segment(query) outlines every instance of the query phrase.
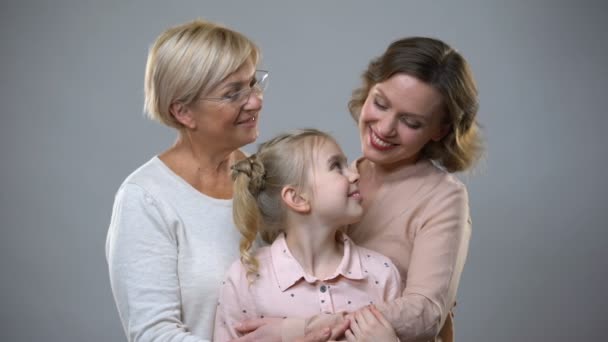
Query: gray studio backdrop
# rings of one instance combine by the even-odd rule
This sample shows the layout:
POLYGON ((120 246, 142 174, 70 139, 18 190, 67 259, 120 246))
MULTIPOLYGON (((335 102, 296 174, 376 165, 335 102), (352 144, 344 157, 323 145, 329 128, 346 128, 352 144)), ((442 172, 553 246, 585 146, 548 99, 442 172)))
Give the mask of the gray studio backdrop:
POLYGON ((351 159, 359 154, 358 136, 345 106, 367 62, 393 40, 406 35, 438 36, 454 46, 470 61, 480 88, 481 108, 479 115, 487 142, 487 156, 473 175, 462 177, 469 187, 474 228, 468 261, 461 283, 456 314, 457 341, 569 341, 602 340, 601 330, 608 322, 606 289, 608 250, 605 198, 608 188, 604 175, 608 157, 605 148, 608 32, 607 5, 600 1, 234 1, 3 1, 0 7, 0 109, 1 234, 0 243, 0 341, 125 341, 109 285, 104 247, 114 193, 126 174, 172 143, 175 133, 142 117, 144 66, 149 45, 164 28, 199 17, 221 22, 245 33, 261 45, 264 55, 262 66, 272 72, 261 124, 262 141, 286 129, 313 126, 333 132, 351 159))

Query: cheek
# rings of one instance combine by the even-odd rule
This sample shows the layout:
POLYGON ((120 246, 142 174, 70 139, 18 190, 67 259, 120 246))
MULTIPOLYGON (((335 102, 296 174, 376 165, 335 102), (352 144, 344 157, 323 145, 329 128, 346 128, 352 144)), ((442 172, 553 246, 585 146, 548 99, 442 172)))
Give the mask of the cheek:
POLYGON ((421 148, 429 140, 427 136, 423 132, 418 130, 414 130, 406 126, 400 129, 400 133, 401 143, 405 146, 412 148, 421 148))
POLYGON ((224 126, 231 126, 237 119, 238 113, 233 110, 223 110, 223 111, 218 114, 220 114, 220 118, 219 118, 224 126))
POLYGON ((377 115, 376 114, 373 105, 372 105, 367 102, 366 102, 362 108, 361 111, 360 116, 359 123, 364 123, 372 121, 374 121, 377 115))

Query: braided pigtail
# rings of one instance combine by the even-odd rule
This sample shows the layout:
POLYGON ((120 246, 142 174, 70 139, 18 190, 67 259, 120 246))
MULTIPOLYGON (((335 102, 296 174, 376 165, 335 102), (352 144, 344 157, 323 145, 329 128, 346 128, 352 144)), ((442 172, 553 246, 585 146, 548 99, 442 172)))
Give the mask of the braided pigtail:
POLYGON ((257 202, 257 196, 264 187, 264 167, 255 154, 236 163, 232 168, 232 178, 234 182, 233 217, 235 224, 242 236, 239 247, 242 262, 246 269, 248 278, 257 272, 259 266, 258 261, 254 258, 251 250, 253 242, 256 238, 260 224, 260 214, 257 202))

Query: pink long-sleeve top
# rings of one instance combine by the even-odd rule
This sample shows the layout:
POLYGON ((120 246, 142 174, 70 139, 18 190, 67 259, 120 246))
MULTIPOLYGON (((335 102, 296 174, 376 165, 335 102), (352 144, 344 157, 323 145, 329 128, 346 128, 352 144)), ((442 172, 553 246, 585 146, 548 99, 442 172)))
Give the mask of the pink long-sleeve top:
MULTIPOLYGON (((390 175, 378 189, 373 201, 368 204, 363 219, 349 228, 348 235, 360 246, 381 252, 395 263, 405 284, 404 290, 399 298, 377 306, 394 328, 402 342, 419 341, 452 342, 454 338, 451 310, 455 304, 457 289, 467 254, 471 230, 471 224, 466 187, 455 177, 424 160, 390 175)), ((341 319, 339 315, 318 315, 305 321, 296 319, 284 321, 283 328, 289 338, 300 335, 316 326, 341 319)), ((374 176, 366 170, 360 170, 362 178, 374 176)), ((366 194, 361 190, 364 200, 366 194)), ((356 165, 361 166, 359 159, 356 165)))
POLYGON ((281 233, 271 246, 261 247, 255 254, 260 266, 251 286, 246 276, 246 270, 240 260, 235 261, 227 272, 226 279, 221 285, 214 330, 214 341, 227 341, 239 336, 233 326, 244 319, 266 317, 283 317, 304 318, 321 313, 330 314, 346 311, 353 311, 363 306, 393 300, 400 296, 402 285, 398 270, 388 258, 376 252, 356 246, 346 235, 338 234, 344 245, 344 254, 340 264, 332 275, 322 280, 306 273, 290 252, 285 240, 285 236, 281 233))

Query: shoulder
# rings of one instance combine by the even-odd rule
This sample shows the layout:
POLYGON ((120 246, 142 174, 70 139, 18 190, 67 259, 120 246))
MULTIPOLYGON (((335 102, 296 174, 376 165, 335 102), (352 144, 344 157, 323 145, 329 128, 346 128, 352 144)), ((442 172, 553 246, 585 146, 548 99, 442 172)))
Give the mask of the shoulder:
POLYGON ((421 176, 420 176, 423 181, 423 186, 428 190, 423 193, 427 201, 434 203, 446 200, 455 201, 453 200, 468 202, 468 194, 465 184, 453 174, 442 169, 428 161, 421 176))
POLYGON ((184 184, 184 181, 179 179, 159 158, 155 156, 131 173, 122 183, 116 193, 116 202, 140 201, 145 200, 146 203, 153 204, 158 207, 176 207, 171 204, 177 200, 181 200, 187 202, 195 200, 184 184))
POLYGON ((222 283, 224 284, 227 282, 234 282, 238 283, 244 280, 246 281, 246 269, 239 257, 238 259, 234 260, 227 270, 225 276, 226 281, 222 283))
POLYGON ((441 189, 462 189, 466 190, 466 188, 462 181, 454 174, 446 171, 428 160, 425 164, 424 171, 426 178, 436 184, 437 187, 441 189))
POLYGON ((123 181, 118 188, 117 194, 125 193, 130 194, 128 193, 148 192, 154 188, 154 185, 158 179, 162 177, 162 174, 160 165, 161 161, 155 156, 130 173, 123 181))
POLYGON ((262 269, 271 262, 272 257, 271 256, 272 253, 271 246, 266 245, 268 246, 257 247, 254 253, 255 258, 257 259, 260 265, 260 269, 262 269))
POLYGON ((448 232, 457 233, 471 229, 469 201, 468 194, 465 184, 454 175, 447 172, 433 165, 429 172, 427 172, 428 181, 425 185, 427 189, 419 200, 420 209, 416 218, 416 226, 427 232, 448 232))
POLYGON ((113 222, 121 222, 125 219, 149 221, 160 217, 165 220, 175 216, 170 199, 173 193, 179 192, 176 185, 171 183, 170 177, 163 168, 162 163, 156 156, 131 173, 122 183, 115 194, 113 208, 113 222))
MULTIPOLYGON (((260 271, 266 268, 271 261, 271 253, 270 246, 265 246, 256 249, 253 253, 253 255, 259 263, 260 271)), ((227 275, 229 276, 246 275, 246 267, 242 262, 240 258, 234 260, 228 269, 227 275)))
POLYGON ((238 293, 248 293, 250 295, 261 288, 265 288, 264 286, 269 280, 273 279, 272 274, 272 267, 269 263, 271 262, 269 258, 269 247, 264 247, 254 251, 254 255, 260 265, 257 271, 257 275, 247 275, 248 270, 240 258, 234 260, 226 272, 222 285, 222 291, 226 290, 238 293))
POLYGON ((127 176, 119 188, 135 186, 148 191, 151 192, 170 181, 170 178, 165 166, 159 158, 155 156, 132 172, 131 174, 127 176))

